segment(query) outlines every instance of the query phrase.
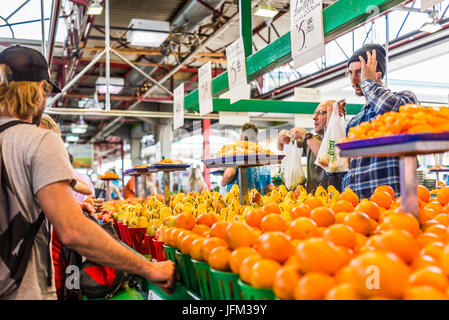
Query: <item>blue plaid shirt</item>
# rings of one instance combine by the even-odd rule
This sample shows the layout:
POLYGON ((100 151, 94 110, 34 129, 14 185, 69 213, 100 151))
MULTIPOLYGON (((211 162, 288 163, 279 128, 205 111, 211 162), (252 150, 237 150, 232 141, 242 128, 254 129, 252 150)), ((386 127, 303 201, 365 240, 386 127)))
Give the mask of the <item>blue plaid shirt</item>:
MULTIPOLYGON (((376 188, 381 185, 388 185, 392 187, 396 194, 400 192, 399 157, 369 157, 363 158, 359 157, 350 159, 349 170, 344 177, 342 183, 343 190, 347 187, 351 188, 361 198, 369 198, 376 188)), ((346 136, 350 128, 358 125, 365 121, 369 121, 381 114, 391 111, 398 111, 400 106, 409 103, 418 103, 417 97, 412 92, 408 91, 397 92, 393 93, 375 81, 369 80, 365 80, 360 85, 365 97, 369 103, 363 107, 361 111, 348 123, 346 130, 346 136)))

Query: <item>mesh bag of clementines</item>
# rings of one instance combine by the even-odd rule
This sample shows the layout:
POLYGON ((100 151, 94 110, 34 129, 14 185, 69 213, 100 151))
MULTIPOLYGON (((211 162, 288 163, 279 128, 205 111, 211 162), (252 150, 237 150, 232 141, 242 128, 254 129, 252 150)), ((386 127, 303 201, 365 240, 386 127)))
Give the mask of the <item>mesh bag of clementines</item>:
POLYGON ((105 205, 112 210, 114 219, 124 224, 123 216, 131 211, 138 215, 149 215, 147 232, 154 232, 153 237, 164 244, 164 248, 171 254, 166 257, 178 262, 184 276, 183 283, 203 299, 422 299, 449 299, 449 186, 430 191, 420 184, 417 188, 419 200, 419 217, 414 216, 401 210, 401 199, 390 186, 379 186, 368 199, 360 199, 350 188, 341 193, 331 186, 326 189, 320 187, 313 195, 300 186, 294 191, 288 191, 283 185, 264 196, 251 189, 249 206, 239 206, 237 187, 224 196, 214 192, 179 194, 172 196, 170 207, 166 206, 156 198, 150 197, 143 201, 132 203, 109 202, 105 205))

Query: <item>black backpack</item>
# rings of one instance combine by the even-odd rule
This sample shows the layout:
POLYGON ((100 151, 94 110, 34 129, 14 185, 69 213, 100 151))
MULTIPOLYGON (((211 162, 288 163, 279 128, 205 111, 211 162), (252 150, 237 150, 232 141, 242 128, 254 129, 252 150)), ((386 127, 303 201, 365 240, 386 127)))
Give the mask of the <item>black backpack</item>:
MULTIPOLYGON (((22 281, 30 259, 33 245, 36 236, 46 218, 42 211, 40 213, 36 221, 30 223, 25 217, 24 213, 20 211, 18 201, 15 196, 6 168, 1 156, 1 147, 0 149, 0 261, 0 299, 13 294, 19 287, 22 281)), ((0 133, 13 126, 20 124, 31 124, 21 121, 15 120, 5 123, 0 126, 0 133)), ((50 250, 49 253, 47 270, 48 276, 47 282, 50 286, 52 279, 50 250)), ((50 234, 48 240, 50 242, 50 234)))

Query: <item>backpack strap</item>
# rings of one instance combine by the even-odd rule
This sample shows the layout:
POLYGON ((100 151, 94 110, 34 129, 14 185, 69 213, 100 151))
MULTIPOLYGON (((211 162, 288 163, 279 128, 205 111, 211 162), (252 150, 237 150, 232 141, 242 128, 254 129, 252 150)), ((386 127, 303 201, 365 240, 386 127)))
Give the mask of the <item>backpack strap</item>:
POLYGON ((0 126, 0 133, 9 128, 16 125, 21 124, 33 124, 31 123, 26 122, 19 120, 14 120, 5 123, 1 125, 0 126))

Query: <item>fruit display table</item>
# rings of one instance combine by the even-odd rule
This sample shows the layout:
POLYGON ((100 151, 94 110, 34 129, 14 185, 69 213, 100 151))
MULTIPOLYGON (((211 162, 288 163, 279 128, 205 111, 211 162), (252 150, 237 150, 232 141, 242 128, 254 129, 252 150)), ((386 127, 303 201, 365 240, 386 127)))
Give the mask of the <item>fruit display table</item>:
POLYGON ((429 154, 442 153, 449 150, 449 134, 445 133, 439 134, 402 134, 394 136, 352 141, 336 144, 340 149, 340 155, 344 157, 383 157, 387 156, 400 157, 400 178, 401 200, 402 210, 418 217, 419 209, 419 205, 417 191, 417 161, 416 156, 422 154, 429 154))
POLYGON ((141 193, 145 199, 148 195, 148 191, 145 176, 157 171, 153 168, 149 166, 150 167, 142 168, 137 168, 126 170, 124 174, 127 175, 134 177, 135 181, 135 184, 136 198, 140 197, 141 193), (140 187, 139 180, 140 176, 144 176, 143 179, 143 192, 140 192, 140 187))
POLYGON ((437 182, 440 181, 439 177, 439 173, 449 173, 449 168, 442 168, 440 169, 432 169, 428 171, 431 173, 435 173, 436 175, 436 180, 437 182))
POLYGON ((150 167, 156 172, 162 171, 164 174, 164 193, 165 205, 169 206, 170 204, 170 172, 183 171, 185 171, 191 165, 185 164, 154 164, 150 167))
POLYGON ((207 168, 219 168, 238 167, 239 190, 240 194, 240 203, 245 206, 247 203, 249 187, 248 178, 248 168, 253 167, 269 165, 276 164, 280 164, 285 155, 257 154, 245 154, 243 155, 234 155, 202 160, 207 168))
POLYGON ((118 180, 118 178, 101 178, 99 179, 106 182, 106 195, 105 200, 108 201, 110 200, 110 191, 111 187, 110 185, 113 180, 118 180))

